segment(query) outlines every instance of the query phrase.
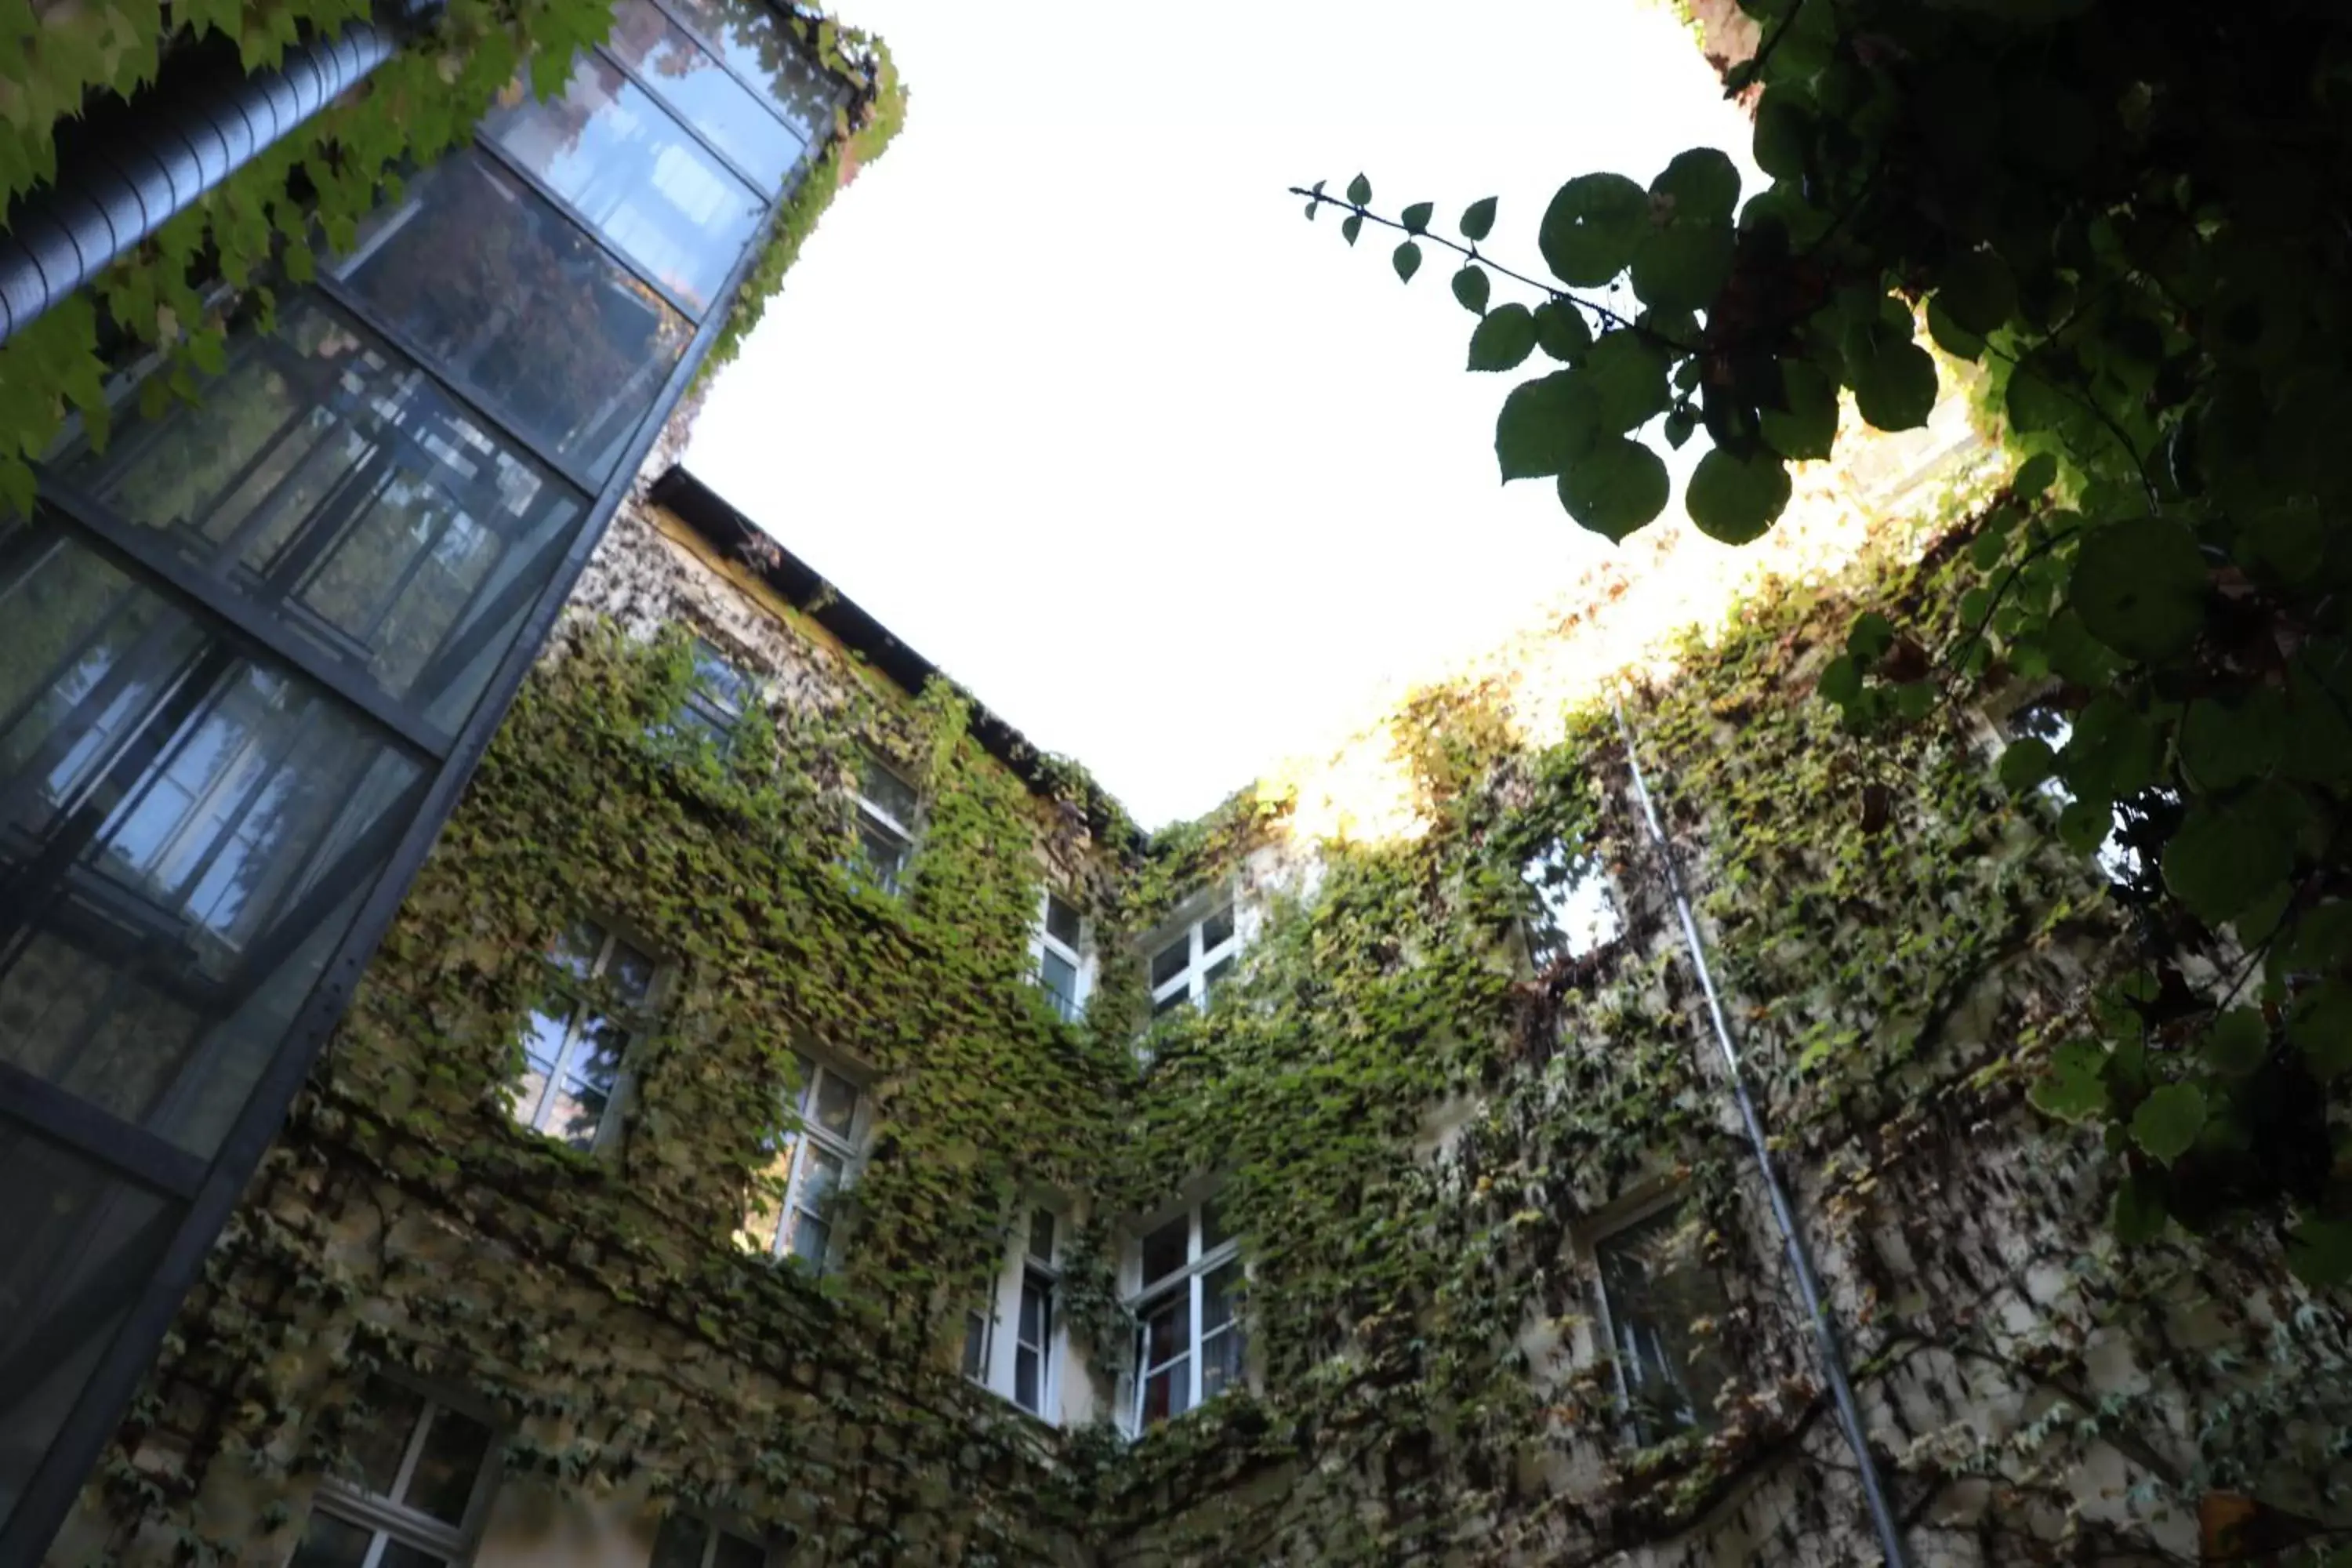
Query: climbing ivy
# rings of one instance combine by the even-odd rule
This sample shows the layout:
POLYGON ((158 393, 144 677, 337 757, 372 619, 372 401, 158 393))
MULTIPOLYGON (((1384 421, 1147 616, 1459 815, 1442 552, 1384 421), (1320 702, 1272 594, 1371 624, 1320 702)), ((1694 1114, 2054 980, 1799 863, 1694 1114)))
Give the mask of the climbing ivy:
MULTIPOLYGON (((2347 317, 2336 280, 2352 265, 2352 37, 2339 8, 2302 1, 2165 13, 2079 0, 1919 6, 1898 0, 1740 0, 1761 41, 1727 72, 1727 89, 1757 97, 1754 160, 1772 183, 1745 201, 1731 161, 1705 147, 1682 153, 1645 186, 1613 173, 1569 179, 1535 226, 1541 272, 1495 260, 1496 202, 1474 203, 1446 237, 1429 202, 1381 215, 1367 180, 1301 189, 1308 217, 1337 205, 1350 245, 1369 223, 1402 232, 1391 260, 1409 281, 1430 248, 1459 254, 1454 296, 1479 319, 1468 348, 1474 373, 1550 363, 1505 396, 1495 436, 1502 479, 1552 479, 1571 518, 1615 541, 1657 518, 1671 487, 1649 438, 1708 440, 1683 493, 1691 521, 1716 540, 1744 544, 1770 528, 1790 498, 1790 463, 1829 457, 1847 410, 1888 431, 1923 424, 1953 361, 1983 365, 1979 396, 2025 462, 2013 498, 1970 546, 1990 576, 1935 625, 1892 605, 1863 618, 1820 680, 1849 727, 1900 754, 1898 734, 2008 682, 2047 683, 2070 732, 2020 742, 2002 769, 2012 789, 2063 784, 2064 837, 2088 855, 2123 821, 2143 862, 2137 963, 2053 1062, 2036 1098, 2052 1114, 2101 1127, 2126 1181, 2115 1215, 2118 1233, 2145 1244, 2167 1227, 2247 1226, 2283 1240, 2294 1269, 2314 1282, 2352 1279, 2352 1194, 2342 1086, 2352 1063, 2352 848, 2341 807, 2352 784, 2351 560, 2336 521, 2352 482, 2336 432, 2347 410, 2347 317), (1496 283, 1529 289, 1529 303, 1494 301, 1496 283)), ((1872 787, 1908 789, 1891 768, 1872 787)))

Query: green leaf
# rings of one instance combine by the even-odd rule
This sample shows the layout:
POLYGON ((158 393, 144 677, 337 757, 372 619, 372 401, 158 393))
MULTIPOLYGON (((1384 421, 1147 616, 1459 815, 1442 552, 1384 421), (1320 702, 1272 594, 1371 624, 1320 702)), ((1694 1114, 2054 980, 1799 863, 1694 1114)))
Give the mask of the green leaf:
POLYGON ((2171 519, 2149 518, 2106 524, 2079 541, 2069 588, 2069 602, 2091 634, 2111 647, 2137 660, 2158 661, 2188 650, 2202 626, 2208 576, 2204 560, 2188 526, 2171 519))
POLYGON ((2138 1246, 2156 1240, 2162 1235, 2168 1218, 2160 1179, 2151 1171, 2131 1171, 2118 1185, 2112 1203, 2111 1220, 2117 1241, 2125 1246, 2138 1246))
POLYGON ((1611 173, 1579 176, 1559 188, 1546 209, 1538 230, 1538 247, 1553 274, 1572 286, 1588 287, 1608 283, 1631 263, 1634 247, 1650 224, 1649 195, 1633 181, 1611 173))
POLYGON ((1778 94, 1767 92, 1758 104, 1751 153, 1758 167, 1776 180, 1801 180, 1814 131, 1811 117, 1794 103, 1778 94))
POLYGON ((2183 713, 2178 734, 2179 761, 2194 786, 2202 793, 2222 792, 2268 773, 2277 765, 2287 736, 2287 711, 2284 699, 2275 689, 2257 687, 2232 702, 2218 696, 2191 699, 2183 713))
POLYGON ((1784 409, 1762 408, 1759 416, 1759 433, 1764 442, 1786 459, 1798 460, 1826 458, 1832 455, 1839 417, 1838 387, 1833 379, 1811 361, 1792 358, 1780 362, 1784 409))
POLYGON ((2235 1008, 2222 1013, 2207 1027, 2201 1049, 2204 1059, 2215 1071, 2233 1077, 2250 1074, 2263 1063, 2269 1050, 2269 1029, 2259 1009, 2235 1008))
POLYGON ((1845 642, 1845 652, 1865 668, 1874 664, 1895 640, 1895 630, 1892 622, 1883 614, 1876 611, 1866 611, 1857 616, 1849 630, 1845 642))
POLYGON ((2055 756, 2048 743, 2039 738, 2024 737, 2012 742, 2002 751, 1997 765, 1998 777, 2004 787, 2013 795, 2022 795, 2048 779, 2054 769, 2055 756))
POLYGON ((1735 239, 1728 221, 1714 225, 1675 224, 1651 229, 1640 237, 1633 254, 1631 277, 1635 294, 1646 304, 1663 310, 1694 310, 1711 306, 1729 274, 1735 239))
POLYGON ((1938 386, 1934 362, 1926 351, 1910 342, 1888 342, 1881 344, 1861 365, 1853 383, 1858 411, 1870 425, 1882 430, 1896 431, 1918 427, 1926 423, 1933 409, 1938 386))
POLYGON ((1863 682, 1860 668, 1851 656, 1840 656, 1827 664, 1817 681, 1816 691, 1821 697, 1842 707, 1850 703, 1861 693, 1863 682))
POLYGON ((1490 294, 1490 281, 1483 269, 1474 265, 1465 265, 1453 275, 1451 287, 1457 302, 1475 314, 1484 315, 1486 311, 1490 294))
POLYGON ((1604 429, 1615 432, 1630 432, 1665 410, 1671 403, 1666 356, 1633 331, 1622 330, 1606 334, 1586 353, 1581 372, 1591 379, 1604 429))
POLYGON ((2207 1108, 2202 1091, 2193 1083, 2172 1083, 2155 1089, 2142 1101, 2131 1120, 2130 1131, 2134 1142, 2153 1158, 2168 1165, 2193 1144, 2207 1118, 2207 1108))
POLYGON ((1664 510, 1671 486, 1663 460, 1644 445, 1621 436, 1606 436, 1572 459, 1559 477, 1558 491, 1564 509, 1582 526, 1616 542, 1654 520, 1664 510))
POLYGON ((1678 450, 1685 444, 1696 427, 1698 421, 1697 412, 1685 402, 1677 405, 1669 411, 1664 422, 1663 432, 1670 447, 1678 450))
POLYGON ((1409 234, 1417 236, 1426 233, 1430 220, 1433 215, 1433 203, 1423 202, 1407 205, 1401 214, 1401 220, 1409 234))
POLYGON ((1538 306, 1533 312, 1538 344, 1549 357, 1566 363, 1579 363, 1594 342, 1590 328, 1579 308, 1564 301, 1551 300, 1538 306))
POLYGON ((1515 387, 1507 398, 1497 418, 1496 447, 1503 480, 1558 475, 1602 435, 1596 400, 1581 372, 1561 371, 1515 387))
POLYGON ((1401 280, 1408 283, 1421 266, 1422 255, 1419 246, 1411 240, 1406 240, 1399 245, 1392 254, 1392 265, 1401 280))
POLYGON ((1737 545, 1749 542, 1766 531, 1785 509, 1791 493, 1791 481, 1780 459, 1762 453, 1745 460, 1718 447, 1702 456, 1685 489, 1685 510, 1701 531, 1723 543, 1737 545))
POLYGON ((2059 1120, 2077 1124, 2106 1109, 2109 1094, 2105 1074, 2108 1055, 2096 1042, 2077 1040, 2060 1045, 2053 1053, 2043 1075, 2029 1089, 2028 1099, 2036 1108, 2059 1120))
POLYGON ((2052 488, 2058 476, 2058 461, 2053 454, 2042 452, 2029 458, 2021 464, 2011 479, 2010 489, 2021 500, 2038 497, 2052 488))
POLYGON ((1955 325, 1980 339, 2007 323, 2017 310, 2016 285, 2008 266, 1999 255, 1989 250, 1964 252, 1947 263, 1933 299, 1955 325))
POLYGON ((2322 1289, 2341 1285, 2352 1279, 2352 1222, 2304 1216, 2292 1226, 2287 1235, 2287 1262, 2292 1272, 2305 1284, 2322 1289))
POLYGON ((2162 761, 2163 731, 2135 706, 2111 694, 2104 694, 2089 702, 2074 720, 2073 731, 2061 757, 2061 772, 2071 789, 2084 796, 2108 800, 2131 796, 2157 783, 2162 761))
POLYGON ((1349 202, 1358 206, 1367 205, 1372 198, 1372 188, 1366 175, 1360 173, 1349 183, 1346 193, 1349 202))
POLYGON ((1668 221, 1675 224, 1729 225, 1736 209, 1741 181, 1733 162, 1719 150, 1702 146, 1677 154, 1652 184, 1650 194, 1665 206, 1668 221))
POLYGON ((1341 224, 1343 237, 1350 246, 1356 244, 1361 230, 1364 219, 1361 214, 1350 215, 1341 224))
POLYGON ((2277 809, 2276 790, 2254 790, 2226 803, 2195 800, 2162 852, 2162 868, 2165 886, 2207 925, 2220 925, 2249 907, 2288 876, 2293 867, 2293 816, 2277 809))
POLYGON ((1464 237, 1475 244, 1485 239, 1491 231, 1496 215, 1497 198, 1490 196, 1473 203, 1462 215, 1459 226, 1464 237))
POLYGON ((1930 300, 1926 313, 1930 337, 1940 349, 1957 358, 1972 362, 1981 359, 1986 345, 1983 338, 1958 326, 1938 300, 1930 300))
POLYGON ((1475 372, 1506 371, 1516 367, 1528 357, 1536 343, 1536 330, 1532 313, 1524 306, 1514 303, 1496 308, 1478 323, 1470 341, 1467 369, 1475 372))
POLYGON ((2289 1040, 2308 1060, 2314 1072, 2323 1079, 2333 1079, 2352 1068, 2352 985, 2332 979, 2298 997, 2288 1017, 2286 1030, 2289 1040))

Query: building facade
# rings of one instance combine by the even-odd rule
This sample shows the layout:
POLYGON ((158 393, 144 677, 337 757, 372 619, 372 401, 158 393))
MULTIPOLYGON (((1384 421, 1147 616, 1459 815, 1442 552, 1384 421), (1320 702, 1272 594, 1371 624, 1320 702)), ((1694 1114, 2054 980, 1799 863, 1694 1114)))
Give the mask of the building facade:
MULTIPOLYGON (((624 0, 604 23, 530 6, 383 24, 289 11, 275 40, 120 13, 126 38, 153 24, 149 81, 59 121, 54 179, 21 188, 0 247, 8 376, 26 387, 69 364, 64 427, 29 445, 22 399, 8 407, 9 494, 0 495, 0 599, 11 626, 0 703, 0 1563, 36 1561, 113 1431, 214 1241, 643 458, 712 353, 728 348, 860 150, 870 156, 898 112, 887 58, 814 15, 744 0, 624 0), (487 103, 470 144, 422 163, 403 155, 454 139, 487 103), (247 72, 230 43, 281 62, 247 72)), ((32 60, 64 82, 68 58, 32 60)))
MULTIPOLYGON (((2321 1560, 2348 1475, 2346 1310, 2291 1277, 2275 1239, 2225 1234, 2117 1246, 2116 1162, 2033 1090, 2084 1008, 2129 1006, 2134 866, 2089 864, 2056 841, 2053 802, 2000 787, 1996 755, 2038 689, 1999 679, 1894 745, 1854 743, 1812 689, 1860 611, 1902 604, 1931 623, 2001 568, 1981 492, 1801 579, 1772 580, 1612 710, 1544 688, 1535 651, 1415 698, 1366 737, 1376 791, 1345 769, 1248 790, 1201 822, 1142 837, 1075 766, 1046 757, 687 473, 667 469, 622 507, 141 1393, 50 1554, 53 1562, 528 1564, 1852 1563, 1884 1560, 1864 1481, 1738 1097, 1756 1106, 1906 1561, 1924 1564, 2321 1560), (1672 840, 1725 1014, 1717 1035, 1649 820, 1672 840)), ((1593 624, 1550 633, 1555 666, 1591 652, 1593 624)))

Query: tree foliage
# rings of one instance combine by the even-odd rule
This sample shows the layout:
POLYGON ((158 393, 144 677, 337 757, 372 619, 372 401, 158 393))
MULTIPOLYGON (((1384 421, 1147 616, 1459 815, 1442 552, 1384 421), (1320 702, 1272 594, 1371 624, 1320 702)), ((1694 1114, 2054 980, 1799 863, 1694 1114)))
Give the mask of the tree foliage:
MULTIPOLYGON (((2157 11, 2090 0, 1742 0, 1761 41, 1727 77, 1732 93, 1759 87, 1753 154, 1772 183, 1744 201, 1730 161, 1706 148, 1682 153, 1645 186, 1611 173, 1565 182, 1536 226, 1543 273, 1501 268, 1484 249, 1496 216, 1490 197, 1454 243, 1466 266, 1534 288, 1545 353, 1564 363, 1507 394, 1496 429, 1503 479, 1553 478, 1570 517, 1613 540, 1656 519, 1669 498, 1634 443, 1708 437, 1683 501, 1701 531, 1736 543, 1769 530, 1790 496, 1787 463, 1828 456, 1845 405, 1883 430, 1922 424, 1938 395, 1940 353, 1983 366, 1981 395, 2024 462, 2010 498, 1969 548, 1989 575, 1931 655, 1922 627, 1869 616, 1820 683, 1855 734, 1882 734, 1998 689, 2053 687, 2068 733, 2021 743, 2001 767, 2012 788, 2063 787, 2062 831, 2086 854, 2123 826, 2145 867, 2136 887, 2141 970, 2084 1017, 2081 1040, 2053 1055, 2037 1099, 2051 1113, 2104 1123, 2123 1185, 2116 1220, 2131 1235, 2242 1221, 2283 1237, 2297 1272, 2330 1284, 2352 1275, 2343 1085, 2352 1063, 2352 872, 2342 804, 2352 786, 2352 553, 2336 520, 2352 489, 2339 431, 2352 407, 2344 278, 2352 268, 2352 31, 2341 8, 2305 0, 2157 11)), ((1488 325, 1505 306, 1455 289, 1479 315, 1471 368, 1512 369, 1521 329, 1488 325)), ((1381 224, 1361 175, 1341 200, 1311 189, 1309 205, 1381 224)))

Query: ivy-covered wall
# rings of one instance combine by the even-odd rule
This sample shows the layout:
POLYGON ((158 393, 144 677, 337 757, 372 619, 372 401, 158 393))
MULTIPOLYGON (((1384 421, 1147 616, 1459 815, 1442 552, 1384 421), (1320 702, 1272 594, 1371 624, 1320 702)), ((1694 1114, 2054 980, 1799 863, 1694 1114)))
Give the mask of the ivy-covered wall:
MULTIPOLYGON (((644 1563, 655 1511, 681 1505, 749 1521, 792 1563, 1840 1563, 1875 1561, 1859 1494, 1604 706, 1559 712, 1501 671, 1414 697, 1385 729, 1412 794, 1411 831, 1315 839, 1286 791, 1256 788, 1141 848, 1078 770, 987 755, 955 691, 902 692, 695 531, 644 503, 625 510, 423 878, 55 1560, 283 1562, 320 1474, 344 1463, 367 1374, 379 1366, 472 1390, 500 1414, 509 1476, 476 1560, 493 1568, 562 1552, 582 1520, 604 1521, 605 1561, 644 1563), (955 1337, 1020 1203, 1053 1194, 1076 1221, 1063 1302, 1104 1415, 1122 1407, 1134 1347, 1119 1297, 1121 1227, 1210 1179, 1244 1244, 1250 1384, 1129 1443, 1105 1426, 1055 1432, 960 1378, 955 1337), (556 934, 583 914, 621 923, 672 969, 657 1031, 634 1043, 620 1137, 589 1155, 515 1127, 504 1096, 556 934), (800 1049, 862 1074, 877 1110, 841 1268, 822 1279, 741 1249, 800 1049), (1621 1409, 1594 1286, 1596 1247, 1617 1224, 1656 1210, 1713 1305, 1672 1325, 1682 1353, 1723 1373, 1699 1428, 1643 1447, 1621 1409), (1210 1007, 1150 1023, 1139 942, 1188 893, 1231 876, 1258 916, 1244 966, 1210 1007), (1623 930, 1598 951, 1530 963, 1522 867, 1557 839, 1596 857, 1623 930), (902 899, 852 876, 847 793, 866 744, 921 786, 924 832, 902 899), (1030 932, 1048 879, 1091 915, 1101 978, 1079 1023, 1059 1021, 1030 984, 1030 932), (692 677, 689 634, 767 677, 766 698, 723 753, 673 724, 692 677)), ((2022 693, 1990 679, 1981 706, 1928 714, 1895 745, 1858 746, 1813 688, 1865 611, 1951 625, 1966 591, 2002 570, 2021 497, 1981 498, 1924 530, 1898 528, 1831 582, 1769 585, 1625 704, 1659 809, 1685 856, 1754 1089, 1841 1320, 1874 1445, 1920 1563, 2195 1561, 2202 1512, 2341 1524, 2352 1416, 2344 1303, 2294 1283, 2273 1239, 2232 1234, 2115 1244, 2113 1161, 2026 1089, 2085 1016, 2139 1005, 2115 984, 2130 913, 2056 837, 2051 805, 1996 783, 1990 712, 2022 693)))

